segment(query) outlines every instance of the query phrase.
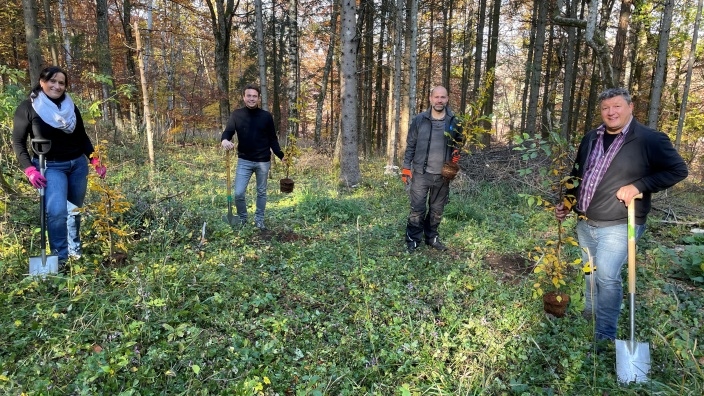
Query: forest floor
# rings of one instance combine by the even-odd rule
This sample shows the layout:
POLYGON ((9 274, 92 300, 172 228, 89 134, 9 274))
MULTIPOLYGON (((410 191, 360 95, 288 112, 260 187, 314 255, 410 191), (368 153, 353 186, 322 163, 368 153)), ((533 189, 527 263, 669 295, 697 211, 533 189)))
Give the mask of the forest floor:
MULTIPOLYGON (((362 162, 362 182, 355 188, 340 188, 330 158, 307 151, 296 164, 294 193, 279 193, 280 166, 272 167, 264 232, 251 225, 232 227, 222 220, 228 209, 223 153, 209 146, 166 147, 158 150, 156 171, 151 175, 140 154, 117 145, 109 154, 107 184, 124 195, 131 208, 110 223, 132 233, 124 241, 127 248, 120 260, 111 260, 106 237, 96 234, 98 194, 90 193, 83 224, 84 256, 71 262, 71 273, 39 279, 27 276, 29 256, 38 254, 37 195, 16 176, 21 196, 3 200, 0 301, 0 394, 94 395, 211 394, 246 395, 577 395, 704 394, 704 288, 696 280, 696 260, 704 241, 689 232, 704 216, 702 186, 689 181, 654 199, 654 209, 638 253, 637 340, 650 344, 652 365, 648 383, 620 385, 616 379, 614 350, 595 354, 592 324, 581 317, 583 277, 580 268, 571 268, 565 289, 572 298, 566 317, 557 318, 544 314, 541 302, 532 296, 536 279, 528 253, 556 232, 552 214, 527 204, 521 194, 543 194, 535 180, 518 176, 519 158, 506 149, 464 157, 439 232, 449 251, 441 252, 424 247, 407 254, 403 239, 409 200, 397 175, 384 175, 384 161, 362 162)), ((628 339, 627 306, 620 319, 619 339, 628 339)), ((248 191, 249 208, 253 212, 253 180, 248 191)), ((575 224, 573 217, 564 224, 571 235, 575 224)), ((567 249, 566 254, 574 259, 579 251, 567 249)))

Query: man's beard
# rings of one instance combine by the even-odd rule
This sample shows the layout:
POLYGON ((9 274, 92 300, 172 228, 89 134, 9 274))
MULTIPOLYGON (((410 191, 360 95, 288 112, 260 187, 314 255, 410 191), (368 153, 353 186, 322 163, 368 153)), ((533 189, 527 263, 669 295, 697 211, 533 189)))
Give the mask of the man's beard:
POLYGON ((446 106, 444 105, 434 105, 433 108, 435 111, 440 112, 444 111, 446 106))

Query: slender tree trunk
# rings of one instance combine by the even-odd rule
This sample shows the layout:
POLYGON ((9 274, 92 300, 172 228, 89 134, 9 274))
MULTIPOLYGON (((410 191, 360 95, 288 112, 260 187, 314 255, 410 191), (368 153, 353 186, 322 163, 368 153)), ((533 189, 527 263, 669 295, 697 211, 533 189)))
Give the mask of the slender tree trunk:
POLYGON ((622 0, 621 3, 618 26, 613 53, 612 66, 614 73, 614 80, 618 86, 623 82, 622 81, 625 63, 626 47, 628 29, 631 13, 631 7, 633 3, 633 0, 622 0))
POLYGON ((552 127, 551 116, 553 108, 550 106, 553 101, 554 96, 553 85, 552 72, 554 64, 554 25, 550 24, 546 61, 546 67, 543 90, 541 112, 540 130, 543 137, 547 137, 552 127))
POLYGON ((341 82, 341 132, 340 181, 341 185, 349 187, 357 186, 360 181, 360 172, 358 155, 357 128, 357 65, 357 52, 359 39, 356 29, 356 0, 341 0, 341 41, 342 45, 341 68, 342 77, 341 82))
POLYGON ((536 132, 540 83, 542 75, 542 64, 544 48, 546 24, 547 6, 542 0, 535 0, 535 6, 539 8, 537 20, 535 46, 531 72, 530 94, 529 98, 525 130, 528 134, 532 135, 536 132))
POLYGON ((284 56, 284 43, 285 31, 277 22, 276 13, 272 12, 271 24, 271 29, 273 33, 272 48, 273 89, 272 90, 272 107, 271 111, 276 125, 277 125, 280 132, 286 130, 283 126, 280 92, 281 84, 281 79, 283 74, 284 56))
POLYGON ((266 60, 264 36, 262 1, 260 0, 254 0, 255 10, 255 16, 256 34, 258 57, 258 64, 261 95, 261 105, 264 110, 269 110, 268 101, 268 93, 266 71, 266 60))
POLYGON ((702 9, 704 0, 698 0, 697 11, 695 19, 695 24, 693 30, 693 36, 687 63, 687 68, 681 106, 680 104, 680 108, 676 132, 675 147, 679 152, 679 150, 681 143, 681 137, 686 116, 686 110, 691 82, 693 69, 697 46, 698 34, 702 16, 702 9))
MULTIPOLYGON (((487 63, 486 67, 488 72, 492 74, 490 82, 487 91, 487 96, 483 115, 488 117, 493 113, 495 92, 495 80, 494 75, 496 66, 498 49, 498 43, 499 27, 501 4, 501 0, 493 0, 489 36, 489 43, 487 57, 487 63)), ((487 132, 481 138, 482 143, 485 148, 490 148, 491 138, 491 128, 492 126, 490 122, 485 122, 485 128, 487 132)))
POLYGON ((63 43, 65 58, 65 64, 67 69, 72 69, 72 51, 70 43, 70 37, 67 25, 66 17, 66 13, 64 9, 64 0, 58 0, 58 4, 59 16, 63 39, 63 43))
POLYGON ((31 86, 38 84, 40 71, 43 62, 42 58, 41 49, 39 46, 39 32, 37 24, 37 8, 35 0, 22 0, 25 31, 25 37, 27 46, 28 66, 31 86))
MULTIPOLYGON (((131 16, 132 4, 131 0, 123 0, 122 18, 121 22, 126 43, 125 56, 125 62, 127 73, 127 79, 129 83, 136 85, 139 83, 137 73, 134 57, 136 56, 134 48, 136 47, 134 36, 132 31, 131 16)), ((138 121, 138 115, 136 101, 130 99, 129 104, 129 113, 130 125, 132 133, 136 135, 138 131, 137 125, 138 121)))
POLYGON ((51 10, 50 4, 50 0, 42 0, 43 4, 48 43, 53 65, 59 65, 59 53, 57 45, 57 37, 55 31, 53 19, 53 14, 51 10))
MULTIPOLYGON (((570 140, 571 109, 573 105, 573 101, 575 70, 575 60, 579 49, 577 43, 576 28, 572 26, 563 27, 567 32, 566 45, 566 50, 564 76, 560 122, 561 135, 565 140, 570 140)), ((573 0, 568 3, 568 8, 567 12, 569 18, 576 18, 576 8, 577 0, 573 0)))
POLYGON ((215 65, 220 115, 219 123, 222 129, 225 125, 230 114, 229 87, 229 77, 230 43, 232 23, 232 19, 239 2, 235 5, 234 0, 206 0, 209 9, 211 25, 215 41, 215 65))
POLYGON ((396 163, 400 154, 399 150, 400 146, 400 122, 401 100, 401 62, 403 54, 402 49, 402 10, 404 5, 403 0, 397 0, 394 9, 394 21, 392 33, 393 41, 393 56, 394 60, 393 75, 391 83, 392 89, 392 97, 389 102, 389 134, 387 138, 387 163, 386 172, 390 172, 392 168, 396 163))
MULTIPOLYGON (((417 96, 418 64, 417 47, 418 49, 418 0, 408 0, 408 4, 407 6, 410 11, 410 15, 407 17, 408 25, 406 30, 410 32, 407 44, 409 53, 408 69, 409 71, 409 98, 408 102, 409 114, 409 121, 416 114, 417 110, 416 106, 417 96)), ((407 130, 409 125, 406 125, 406 132, 407 130)))
MULTIPOLYGON (((101 74, 111 81, 114 81, 113 76, 112 63, 109 43, 110 41, 109 32, 108 9, 107 0, 97 0, 96 5, 97 39, 98 61, 101 74)), ((114 120, 114 112, 111 98, 113 89, 111 83, 101 82, 103 96, 102 111, 102 117, 103 121, 114 120)))
POLYGON ((668 45, 673 15, 674 5, 674 0, 666 0, 661 25, 656 66, 653 78, 652 89, 650 97, 648 113, 648 126, 652 128, 657 128, 662 93, 665 82, 665 70, 667 65, 668 45))
POLYGON ((140 73, 141 88, 142 92, 144 117, 145 119, 148 151, 150 167, 152 171, 155 169, 155 159, 153 141, 153 130, 151 120, 151 114, 149 102, 149 96, 146 75, 145 76, 144 62, 142 56, 142 46, 141 37, 138 24, 136 21, 134 24, 134 31, 136 36, 137 52, 138 62, 140 73))
POLYGON ((300 121, 299 114, 298 94, 299 90, 299 72, 298 35, 297 12, 298 0, 289 0, 288 5, 287 19, 288 31, 288 51, 289 59, 288 72, 287 89, 289 104, 288 129, 288 133, 294 136, 298 137, 299 125, 300 121))
POLYGON ((323 106, 327 91, 328 82, 332 67, 332 66, 336 37, 338 37, 337 32, 337 20, 339 12, 339 1, 333 1, 333 10, 330 25, 330 36, 324 69, 323 69, 320 93, 317 98, 316 109, 316 118, 314 130, 314 141, 316 146, 319 146, 321 141, 322 118, 323 112, 323 106))
POLYGON ((523 131, 527 131, 528 102, 533 72, 533 61, 535 54, 535 43, 537 35, 537 29, 538 11, 540 7, 540 1, 535 0, 534 3, 531 21, 531 27, 526 64, 522 96, 521 124, 519 128, 523 131))
POLYGON ((469 95, 469 85, 472 74, 472 43, 474 39, 473 33, 475 30, 473 23, 473 2, 467 2, 467 7, 465 11, 465 16, 466 20, 464 24, 463 36, 462 65, 460 104, 458 110, 463 113, 467 111, 467 107, 468 97, 472 97, 475 95, 469 95))
POLYGON ((383 132, 387 130, 386 126, 384 109, 386 109, 386 101, 388 90, 382 90, 383 85, 386 81, 384 72, 385 68, 383 60, 387 36, 388 4, 389 0, 382 0, 382 6, 380 10, 380 18, 379 38, 377 46, 376 58, 375 97, 375 108, 373 124, 375 129, 377 154, 381 157, 384 147, 383 143, 385 136, 383 132))
POLYGON ((481 82, 483 51, 485 21, 486 9, 486 0, 480 0, 478 15, 478 21, 476 29, 476 33, 474 67, 474 75, 472 99, 476 100, 476 95, 479 89, 481 82))

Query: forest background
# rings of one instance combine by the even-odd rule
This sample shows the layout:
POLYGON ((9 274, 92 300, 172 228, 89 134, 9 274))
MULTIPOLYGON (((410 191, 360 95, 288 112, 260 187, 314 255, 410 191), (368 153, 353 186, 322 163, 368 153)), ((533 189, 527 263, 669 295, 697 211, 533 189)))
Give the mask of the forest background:
MULTIPOLYGON (((504 394, 604 394, 704 394, 702 335, 702 240, 689 232, 700 225, 704 99, 701 48, 698 44, 702 0, 408 1, 251 1, 9 0, 0 5, 0 156, 2 199, 2 297, 9 307, 2 315, 0 388, 9 393, 173 393, 284 394, 504 394), (553 201, 557 153, 570 152, 586 131, 598 124, 597 93, 610 86, 625 86, 633 93, 636 119, 667 133, 690 166, 690 176, 682 186, 657 198, 651 233, 642 257, 647 312, 639 311, 639 323, 668 318, 638 334, 653 343, 656 364, 651 384, 624 389, 615 384, 612 361, 589 354, 589 323, 542 318, 529 300, 533 288, 527 251, 555 234, 548 214, 529 205, 538 197, 553 201), (12 113, 36 81, 41 67, 55 63, 68 71, 69 88, 112 174, 102 189, 92 189, 86 220, 86 256, 68 276, 41 283, 21 275, 37 245, 36 197, 22 178, 10 146, 12 113), (471 137, 444 224, 452 249, 448 257, 428 252, 415 259, 400 253, 407 202, 396 176, 411 117, 426 108, 429 89, 437 85, 448 87, 451 108, 462 116, 471 137), (252 81, 262 86, 262 106, 273 113, 282 145, 295 141, 304 150, 296 164, 297 191, 291 195, 270 194, 271 231, 263 234, 219 225, 224 203, 224 162, 217 143, 228 114, 241 104, 241 88, 252 81), (124 212, 100 211, 117 202, 130 202, 124 212)), ((579 273, 566 287, 573 299, 572 315, 579 311, 579 273)))

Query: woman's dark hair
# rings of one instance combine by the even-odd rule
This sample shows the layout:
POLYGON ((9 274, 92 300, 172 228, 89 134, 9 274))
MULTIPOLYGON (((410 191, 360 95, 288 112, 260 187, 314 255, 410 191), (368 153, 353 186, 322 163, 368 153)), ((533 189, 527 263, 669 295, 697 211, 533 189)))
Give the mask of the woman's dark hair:
MULTIPOLYGON (((68 76, 66 72, 58 66, 48 66, 43 69, 40 73, 39 78, 40 81, 47 81, 54 77, 57 73, 61 73, 65 76, 66 80, 66 86, 68 86, 68 76)), ((37 82, 36 86, 32 89, 32 93, 37 94, 41 91, 41 86, 39 82, 37 82)))

